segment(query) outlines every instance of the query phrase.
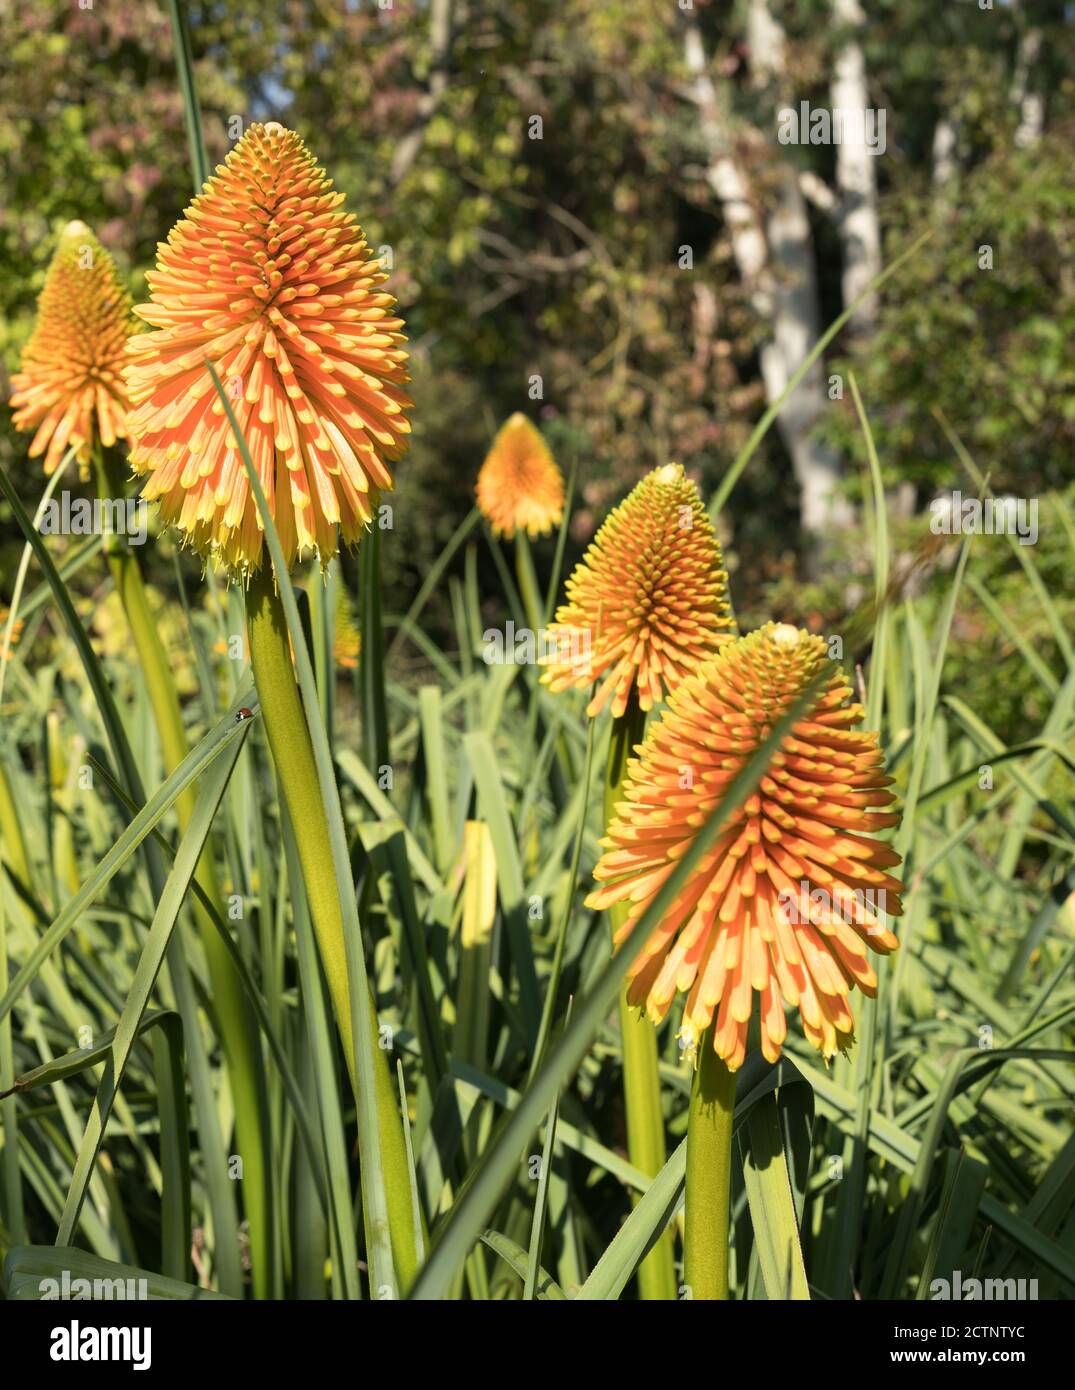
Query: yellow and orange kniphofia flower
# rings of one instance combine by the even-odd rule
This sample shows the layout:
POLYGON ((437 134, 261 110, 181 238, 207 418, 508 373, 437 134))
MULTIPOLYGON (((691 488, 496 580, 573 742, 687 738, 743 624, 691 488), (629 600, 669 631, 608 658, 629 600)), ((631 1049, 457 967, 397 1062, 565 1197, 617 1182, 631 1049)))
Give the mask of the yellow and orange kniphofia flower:
POLYGON ((531 538, 546 534, 562 520, 565 493, 563 476, 540 432, 523 414, 516 412, 501 427, 478 474, 476 489, 478 507, 489 522, 495 535, 512 538, 519 529, 531 538))
POLYGON ((612 696, 612 714, 618 717, 625 711, 632 686, 637 687, 641 709, 648 710, 689 673, 735 635, 727 597, 727 580, 717 539, 696 487, 678 464, 668 464, 649 473, 605 521, 566 585, 567 603, 559 608, 549 630, 550 648, 541 680, 554 691, 601 682, 586 712, 596 716, 612 696))
POLYGON ((684 854, 728 785, 777 720, 817 673, 831 667, 808 714, 783 739, 755 793, 731 818, 629 970, 628 999, 659 1023, 677 991, 688 991, 681 1037, 694 1047, 717 1013, 712 1045, 732 1071, 742 1065, 755 991, 760 995, 760 1039, 765 1058, 776 1061, 786 1034, 784 1003, 799 1008, 806 1037, 828 1058, 851 1041, 854 1025, 848 995, 853 984, 872 996, 877 984, 865 947, 887 954, 898 947, 881 914, 900 914, 903 884, 885 871, 899 863, 899 854, 870 835, 899 822, 877 735, 855 730, 863 715, 841 670, 827 658, 824 640, 786 625, 771 624, 723 649, 678 687, 629 768, 622 802, 602 844, 608 848, 594 872, 601 885, 586 900, 595 909, 627 900, 630 912, 616 939, 622 942, 684 854))
POLYGON ((13 373, 10 403, 16 428, 35 431, 29 450, 30 458, 45 454, 44 471, 51 476, 68 448, 74 448, 80 467, 87 468, 95 435, 107 447, 126 435, 127 394, 122 377, 126 341, 134 328, 131 299, 119 280, 111 258, 83 221, 68 223, 49 268, 39 302, 36 326, 22 353, 19 372, 13 373))
POLYGON ((158 249, 157 271, 147 274, 152 300, 136 312, 160 331, 132 338, 126 375, 131 398, 132 466, 147 477, 142 496, 159 501, 162 517, 203 553, 212 551, 234 568, 250 571, 261 565, 263 540, 257 508, 231 427, 204 363, 211 361, 230 399, 270 506, 287 562, 314 552, 323 562, 337 551, 339 531, 350 544, 371 520, 380 489, 393 486, 387 463, 403 455, 409 431, 403 324, 393 313, 394 299, 379 288, 387 278, 353 215, 340 210, 343 199, 297 134, 274 123, 252 125, 158 249))

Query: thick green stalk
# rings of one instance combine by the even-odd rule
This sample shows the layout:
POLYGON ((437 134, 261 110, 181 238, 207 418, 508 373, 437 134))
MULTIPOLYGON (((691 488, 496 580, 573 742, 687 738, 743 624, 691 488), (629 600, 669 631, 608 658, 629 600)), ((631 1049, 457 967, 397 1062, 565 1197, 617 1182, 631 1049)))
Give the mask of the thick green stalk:
MULTIPOLYGON (((231 1083, 237 1143, 243 1166, 242 1190, 249 1231, 253 1289, 257 1298, 271 1298, 273 1261, 272 1204, 268 1173, 269 1123, 263 1063, 255 1018, 243 991, 240 977, 211 917, 195 900, 193 909, 208 964, 213 1003, 231 1083)), ((138 560, 123 540, 106 536, 106 556, 137 651, 159 737, 164 768, 169 775, 190 751, 172 673, 148 600, 138 560)), ((99 493, 103 498, 124 496, 120 470, 98 452, 96 462, 99 493)), ((200 860, 194 877, 212 903, 224 905, 211 855, 207 851, 200 860)), ((196 802, 196 786, 192 783, 175 802, 180 833, 186 830, 196 802)))
MULTIPOLYGON (((655 1177, 666 1162, 666 1150, 658 1068, 657 1032, 628 1005, 625 992, 620 990, 619 1003, 628 1150, 630 1161, 648 1177, 655 1177)), ((638 703, 637 693, 633 688, 626 711, 613 721, 605 783, 604 814, 606 827, 614 816, 616 803, 623 799, 622 790, 629 758, 644 736, 645 716, 638 703)), ((668 1229, 643 1261, 638 1270, 640 1297, 648 1301, 675 1300, 677 1293, 674 1265, 674 1235, 668 1229)), ((616 903, 608 910, 610 929, 614 934, 627 918, 628 905, 616 903)))
MULTIPOLYGON (((540 646, 545 628, 545 606, 538 583, 529 538, 525 530, 519 529, 515 536, 516 577, 518 582, 520 599, 525 619, 533 634, 535 643, 540 646)), ((556 738, 556 764, 552 770, 550 789, 559 812, 566 803, 566 791, 560 803, 561 788, 573 784, 576 775, 571 750, 562 728, 556 738)), ((536 752, 537 743, 544 737, 544 721, 541 717, 538 694, 539 688, 535 682, 532 701, 528 742, 536 752)))
MULTIPOLYGON (((279 784, 292 825, 317 942, 344 1047, 352 1087, 357 1090, 357 1067, 352 1045, 351 1008, 343 922, 329 832, 310 736, 295 678, 286 620, 270 567, 266 564, 251 580, 246 601, 251 660, 263 718, 279 784)), ((411 1194, 404 1137, 395 1086, 377 1032, 376 1011, 371 997, 370 1015, 376 1073, 376 1099, 394 1258, 402 1292, 408 1290, 417 1269, 411 1194)))
POLYGON ((516 571, 520 594, 526 619, 537 638, 543 626, 543 615, 544 607, 537 581, 529 539, 525 530, 518 530, 515 539, 516 571))
POLYGON ((735 1078, 713 1048, 712 1024, 699 1042, 700 1055, 692 1087, 687 1136, 685 1204, 684 1281, 694 1300, 720 1301, 728 1299, 728 1269, 732 1140, 735 1097, 735 1078))

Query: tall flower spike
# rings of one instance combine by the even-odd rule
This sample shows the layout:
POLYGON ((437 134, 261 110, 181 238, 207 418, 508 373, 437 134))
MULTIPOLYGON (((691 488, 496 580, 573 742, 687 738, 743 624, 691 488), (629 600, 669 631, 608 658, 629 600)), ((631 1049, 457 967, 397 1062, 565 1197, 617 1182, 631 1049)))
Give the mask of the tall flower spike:
POLYGON ((354 217, 340 209, 343 199, 297 134, 274 123, 251 125, 158 250, 157 270, 147 274, 152 300, 136 312, 160 331, 132 338, 126 375, 132 401, 132 467, 148 476, 142 496, 160 503, 161 516, 201 552, 213 552, 232 568, 255 571, 262 561, 261 523, 237 444, 205 363, 212 362, 230 399, 270 507, 287 562, 312 552, 324 562, 337 551, 339 534, 352 543, 370 522, 380 490, 393 486, 387 463, 404 454, 408 432, 403 322, 393 315, 394 298, 378 289, 387 278, 354 217))
POLYGON ((30 458, 45 454, 44 469, 51 476, 68 448, 74 448, 82 470, 87 471, 95 435, 108 447, 127 434, 125 420, 128 404, 122 373, 126 342, 134 327, 131 298, 120 282, 113 261, 85 223, 73 220, 64 229, 39 298, 37 324, 23 351, 19 371, 13 374, 11 404, 15 428, 35 431, 29 450, 30 458))
POLYGON ((901 914, 902 883, 885 871, 899 864, 899 854, 869 835, 899 822, 876 733, 854 731, 864 716, 841 670, 827 658, 824 640, 789 626, 770 624, 723 649, 679 686, 630 765, 623 802, 602 843, 607 849, 594 872, 600 885, 586 900, 595 909, 628 900, 631 912, 616 938, 623 941, 685 853, 730 782, 818 670, 832 668, 810 710, 786 735, 754 794, 731 818, 631 967, 627 997, 657 1023, 663 1019, 677 990, 688 992, 681 1036, 694 1047, 716 1014, 714 1049, 733 1071, 743 1063, 754 992, 760 995, 761 1050, 770 1062, 778 1059, 786 1033, 784 1005, 798 1006, 806 1037, 828 1058, 851 1041, 854 1025, 848 995, 853 984, 872 996, 877 982, 865 947, 887 955, 899 944, 878 913, 901 914))
POLYGON ((540 432, 522 413, 515 412, 499 430, 478 475, 476 490, 478 507, 492 527, 494 534, 512 538, 517 530, 525 531, 530 538, 546 534, 562 520, 565 493, 563 476, 540 432))
POLYGON ((607 518, 566 585, 567 603, 559 608, 551 628, 542 682, 555 691, 602 682, 586 711, 592 716, 599 714, 611 696, 613 716, 624 714, 632 686, 637 686, 641 709, 648 710, 667 692, 734 635, 720 548, 697 488, 678 464, 668 464, 649 473, 607 518))
POLYGON ((357 669, 361 650, 361 633, 355 620, 352 603, 346 590, 342 584, 337 587, 334 621, 334 659, 337 666, 346 669, 357 669))

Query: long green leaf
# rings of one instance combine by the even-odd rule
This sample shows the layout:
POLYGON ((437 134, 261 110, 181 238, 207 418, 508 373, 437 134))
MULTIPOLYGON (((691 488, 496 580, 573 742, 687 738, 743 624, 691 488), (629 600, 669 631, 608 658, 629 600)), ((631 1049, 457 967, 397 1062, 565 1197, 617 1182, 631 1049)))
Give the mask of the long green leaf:
POLYGON ((192 817, 154 915, 154 919, 109 1050, 109 1056, 84 1133, 56 1239, 57 1246, 70 1244, 113 1104, 141 1021, 191 880, 240 749, 246 726, 240 726, 241 732, 224 757, 208 769, 203 778, 192 817))

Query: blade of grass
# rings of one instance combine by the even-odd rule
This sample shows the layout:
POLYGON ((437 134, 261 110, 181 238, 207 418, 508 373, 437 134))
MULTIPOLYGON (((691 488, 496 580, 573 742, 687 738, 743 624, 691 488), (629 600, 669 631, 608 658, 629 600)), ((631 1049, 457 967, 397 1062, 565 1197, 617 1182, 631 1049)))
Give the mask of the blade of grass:
MULTIPOLYGON (((120 780, 137 800, 145 800, 137 768, 110 687, 84 628, 40 534, 31 522, 5 470, 0 467, 0 488, 9 504, 16 521, 22 531, 45 575, 84 669, 117 766, 122 774, 120 780)), ((154 855, 150 852, 148 856, 155 889, 159 886, 161 876, 158 857, 155 872, 153 867, 154 855)))
POLYGON ((149 1301, 229 1301, 226 1296, 166 1277, 155 1272, 102 1259, 75 1247, 35 1246, 21 1245, 9 1250, 3 1266, 3 1294, 9 1300, 26 1301, 43 1299, 42 1280, 53 1280, 59 1289, 65 1272, 73 1285, 75 1280, 104 1281, 106 1287, 113 1289, 118 1279, 125 1289, 133 1287, 138 1298, 143 1287, 149 1301))
MULTIPOLYGON (((875 1065, 879 1005, 875 996, 864 1000, 860 1021, 861 1038, 854 1058, 854 1081, 857 1099, 855 1135, 845 1145, 846 1174, 837 1199, 831 1262, 837 1294, 851 1295, 850 1282, 861 1235, 860 1215, 864 1201, 869 1144, 868 1135, 876 1078, 875 1065)), ((848 376, 854 403, 865 443, 871 486, 874 553, 873 557, 875 612, 867 697, 866 728, 880 731, 884 705, 891 624, 888 601, 890 565, 887 507, 881 470, 873 435, 854 373, 848 376)))
POLYGON ((162 1173, 161 1232, 161 1271, 165 1276, 184 1281, 190 1273, 192 1229, 189 1124, 187 1116, 183 1035, 178 1016, 173 1014, 171 1022, 153 1035, 153 1046, 160 1120, 160 1161, 162 1173))
POLYGON ((207 770, 188 829, 179 848, 173 870, 168 876, 110 1048, 110 1053, 84 1133, 55 1243, 63 1247, 70 1244, 112 1107, 142 1017, 161 966, 174 927, 214 817, 236 761, 245 729, 240 728, 240 736, 228 747, 228 754, 207 770))
MULTIPOLYGON (((215 905, 208 899, 195 878, 190 887, 217 932, 235 967, 246 997, 250 1004, 276 1064, 298 1131, 311 1158, 317 1154, 311 1122, 303 1096, 280 1037, 279 1027, 272 1017, 270 1009, 252 977, 250 969, 215 905)), ((138 809, 111 778, 107 770, 91 760, 95 770, 132 815, 137 814, 138 809)), ((155 828, 152 833, 167 856, 174 861, 175 850, 155 828)), ((236 716, 229 714, 222 725, 234 732, 236 716)), ((323 1208, 326 1204, 322 1186, 319 1190, 323 1208)), ((262 883, 267 882, 267 876, 263 876, 262 883)), ((258 708, 254 699, 254 711, 258 708)))
POLYGON ((203 137, 199 103, 194 78, 189 33, 183 0, 168 0, 176 58, 177 72, 183 104, 195 194, 200 193, 211 172, 203 137))
MULTIPOLYGON (((516 1242, 499 1232, 490 1229, 481 1234, 482 1242, 509 1265, 520 1278, 526 1278, 528 1273, 528 1253, 516 1242)), ((567 1295, 564 1291, 544 1268, 540 1268, 536 1277, 534 1297, 539 1300, 562 1301, 567 1299, 567 1295)))
POLYGON ((535 1040, 541 1023, 537 979, 529 928, 527 903, 515 832, 505 796, 491 739, 485 732, 472 732, 464 736, 464 744, 478 792, 479 807, 493 841, 497 867, 500 901, 519 985, 521 1009, 530 1038, 535 1040))
MULTIPOLYGON (((81 1073, 106 1060, 110 1054, 117 1027, 112 1027, 99 1035, 87 1046, 51 1059, 16 1078, 10 1088, 0 1093, 0 1100, 11 1095, 28 1093, 81 1073)), ((177 1029, 180 1025, 179 1015, 175 1010, 158 1009, 146 1011, 138 1021, 135 1036, 139 1037, 154 1028, 177 1029)))
POLYGON ((1060 683, 1030 642, 991 594, 986 586, 972 574, 967 576, 967 585, 997 626, 1019 652, 1023 659, 1049 694, 1055 696, 1060 683))
POLYGON ((193 783, 227 751, 241 729, 236 725, 234 714, 230 714, 206 735, 138 813, 85 880, 77 893, 69 899, 20 968, 0 1000, 0 1019, 4 1018, 26 986, 36 975, 40 967, 77 923, 81 915, 126 863, 134 852, 151 834, 185 788, 193 783))
POLYGON ((379 556, 380 530, 376 520, 365 537, 359 552, 360 574, 360 620, 361 642, 359 659, 362 721, 365 758, 370 771, 377 774, 389 764, 389 734, 385 684, 384 651, 379 556))
POLYGON ((877 276, 858 298, 848 305, 820 337, 790 378, 784 391, 768 408, 722 479, 707 509, 714 520, 722 509, 739 478, 786 402, 827 347, 853 315, 857 308, 879 289, 920 250, 934 234, 928 230, 877 276))
POLYGON ((557 1094, 550 1109, 546 1123, 546 1130, 532 1220, 528 1259, 523 1292, 523 1301, 533 1301, 540 1269, 541 1252, 544 1235, 549 1185, 554 1158, 559 1095, 557 1094))
POLYGON ((480 513, 475 506, 459 525, 440 555, 430 568, 385 654, 385 663, 389 664, 403 641, 407 638, 426 603, 441 581, 443 574, 455 553, 480 519, 480 513))
POLYGON ((423 1217, 415 1163, 404 1073, 402 1059, 397 1058, 397 1075, 411 1188, 414 1238, 416 1250, 419 1261, 425 1259, 425 1225, 423 1217))
POLYGON ((809 1291, 790 1176, 784 1148, 778 1104, 779 1093, 771 1093, 758 1101, 750 1110, 747 1123, 748 1137, 743 1147, 743 1173, 758 1256, 767 1296, 770 1300, 809 1300, 809 1291))
POLYGON ((452 856, 451 814, 446 767, 442 703, 440 686, 424 684, 419 691, 419 707, 422 735, 422 746, 426 775, 426 790, 433 833, 435 863, 442 877, 450 867, 452 856))
POLYGON ((339 1275, 345 1298, 356 1300, 362 1297, 353 1220, 351 1186, 341 1098, 338 1090, 330 1006, 321 972, 302 879, 299 857, 285 806, 281 805, 282 835, 291 897, 304 1023, 313 1066, 315 1103, 321 1131, 322 1149, 311 1161, 324 1169, 329 1218, 334 1230, 334 1246, 338 1254, 339 1275))
POLYGON ((936 1094, 912 1175, 910 1190, 901 1207, 895 1235, 890 1248, 882 1284, 881 1297, 891 1298, 900 1297, 906 1275, 911 1245, 926 1197, 936 1155, 940 1151, 942 1130, 947 1121, 949 1108, 967 1069, 993 1069, 1014 1058, 1075 1062, 1075 1053, 1049 1049, 1005 1048, 984 1052, 977 1049, 963 1049, 953 1057, 946 1070, 943 1082, 936 1094))
POLYGON ((548 625, 554 612, 556 596, 558 592, 563 565, 563 560, 572 511, 577 478, 577 457, 572 453, 568 474, 563 513, 558 531, 553 564, 550 572, 549 583, 544 602, 543 615, 544 625, 548 625))
MULTIPOLYGON (((14 649, 13 636, 16 623, 19 619, 22 594, 33 548, 27 540, 21 554, 3 632, 0 636, 0 706, 2 704, 8 665, 14 649)), ((74 455, 75 450, 69 449, 63 456, 56 470, 48 480, 34 516, 34 527, 38 526, 48 503, 63 477, 74 455)))
MULTIPOLYGON (((19 1119, 17 1101, 11 1096, 0 1100, 0 1124, 4 1137, 0 1175, 3 1199, 0 1203, 0 1212, 9 1238, 15 1245, 25 1241, 27 1234, 24 1197, 19 1158, 19 1119)), ((15 1061, 11 1018, 0 1014, 0 1089, 7 1095, 15 1080, 15 1061)), ((9 967, 8 962, 8 946, 9 934, 5 904, 9 880, 4 861, 0 857, 0 990, 7 992, 9 967)))

